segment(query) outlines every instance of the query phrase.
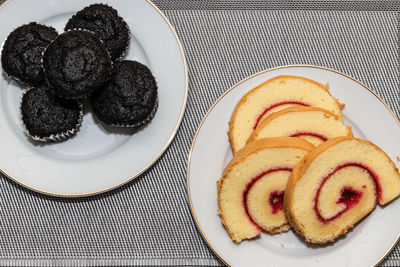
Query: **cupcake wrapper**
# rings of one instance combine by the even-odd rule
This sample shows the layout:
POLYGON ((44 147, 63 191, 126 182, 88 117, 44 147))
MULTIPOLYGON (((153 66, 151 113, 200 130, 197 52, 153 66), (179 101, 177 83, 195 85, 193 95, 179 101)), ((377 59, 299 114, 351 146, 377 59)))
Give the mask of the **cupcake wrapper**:
MULTIPOLYGON (((91 95, 89 94, 82 97, 70 97, 58 96, 65 99, 74 100, 86 99, 91 95)), ((90 33, 96 36, 97 38, 97 35, 93 32, 85 29, 77 28, 73 28, 75 29, 70 29, 66 31, 66 32, 78 30, 81 31, 85 31, 90 33)), ((114 63, 108 50, 106 48, 106 51, 111 60, 111 66, 110 73, 107 75, 110 76, 111 74, 111 72, 113 67, 113 63, 114 63)), ((44 54, 48 47, 46 47, 46 48, 42 53, 41 61, 43 70, 44 74, 45 73, 43 60, 44 54)), ((45 83, 47 83, 48 87, 51 88, 51 86, 49 86, 47 79, 47 77, 45 77, 45 83)), ((101 38, 98 37, 98 38, 103 45, 104 45, 103 39, 102 41, 101 38)))
POLYGON ((80 109, 78 122, 73 129, 70 129, 64 132, 59 133, 55 134, 52 134, 49 136, 42 137, 35 135, 30 134, 30 133, 22 119, 22 112, 21 108, 22 98, 26 92, 28 92, 31 88, 28 87, 24 92, 21 97, 20 102, 20 118, 25 133, 33 139, 37 141, 48 142, 59 142, 64 140, 67 139, 75 134, 79 129, 82 123, 83 119, 83 104, 79 102, 78 103, 80 109))
MULTIPOLYGON (((147 123, 153 119, 158 108, 159 101, 157 96, 156 102, 150 114, 142 121, 138 123, 132 124, 107 124, 103 122, 101 122, 105 124, 105 125, 117 127, 137 127, 143 125, 147 123)), ((101 121, 100 118, 99 120, 101 121)))

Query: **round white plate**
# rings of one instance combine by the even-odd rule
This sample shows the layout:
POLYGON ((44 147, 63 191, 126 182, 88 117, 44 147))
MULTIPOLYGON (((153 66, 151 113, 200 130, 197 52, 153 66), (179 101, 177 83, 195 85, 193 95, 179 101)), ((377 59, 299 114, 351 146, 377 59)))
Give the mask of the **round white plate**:
POLYGON ((273 77, 280 75, 294 75, 306 77, 317 81, 323 84, 329 83, 332 95, 336 97, 346 105, 343 111, 344 122, 352 126, 355 136, 370 140, 382 148, 399 167, 396 157, 400 152, 400 124, 386 104, 363 84, 344 74, 326 68, 311 66, 285 66, 264 71, 254 75, 238 83, 224 94, 209 111, 200 126, 193 142, 188 165, 188 189, 192 212, 198 227, 207 243, 224 262, 235 267, 243 266, 247 267, 254 266, 371 266, 379 262, 395 244, 400 232, 400 200, 398 199, 384 208, 378 207, 351 231, 332 245, 322 246, 309 246, 291 231, 273 236, 262 232, 261 237, 236 244, 231 240, 222 224, 218 214, 217 191, 216 182, 220 177, 224 167, 232 157, 230 145, 227 134, 230 117, 236 105, 243 95, 256 86, 273 77))
MULTIPOLYGON (((159 92, 159 107, 153 120, 139 130, 103 127, 88 109, 87 104, 81 130, 72 138, 60 143, 45 144, 33 141, 24 133, 19 115, 19 105, 22 92, 21 86, 0 74, 0 168, 8 177, 25 186, 41 193, 62 196, 85 196, 107 191, 128 182, 149 168, 161 155, 172 141, 180 124, 186 104, 187 92, 187 76, 186 63, 180 43, 174 30, 166 18, 150 1, 112 0, 100 1, 114 7, 127 22, 132 32, 130 47, 125 59, 136 60, 148 66, 157 80, 159 92)), ((70 17, 78 11, 94 2, 77 0, 60 1, 46 0, 10 0, 0 10, 0 44, 2 44, 10 32, 21 25, 34 21, 55 27, 59 32, 63 32, 63 28, 70 17)))

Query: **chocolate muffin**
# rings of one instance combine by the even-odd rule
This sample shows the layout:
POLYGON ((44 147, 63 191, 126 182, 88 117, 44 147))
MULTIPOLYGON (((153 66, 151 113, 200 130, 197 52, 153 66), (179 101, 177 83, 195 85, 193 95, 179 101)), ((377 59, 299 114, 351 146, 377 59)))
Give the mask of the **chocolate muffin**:
POLYGON ((21 115, 24 126, 28 135, 32 137, 33 139, 41 141, 61 141, 73 135, 79 128, 81 124, 83 116, 83 105, 75 100, 69 100, 60 98, 53 95, 45 88, 41 87, 34 87, 24 92, 20 108, 21 115))
POLYGON ((112 62, 107 50, 99 38, 91 32, 79 30, 72 30, 59 35, 45 50, 43 58, 43 65, 49 87, 55 95, 70 99, 85 98, 90 95, 93 91, 102 85, 109 77, 112 66, 112 62))
POLYGON ((148 122, 153 118, 157 109, 158 103, 157 84, 150 70, 144 65, 138 62, 125 60, 121 61, 115 63, 110 80, 92 95, 91 100, 93 111, 102 122, 108 125, 132 127, 138 126, 148 122))
POLYGON ((64 30, 79 29, 85 29, 95 33, 102 39, 113 60, 120 58, 124 53, 128 47, 130 39, 130 31, 126 22, 118 15, 117 11, 108 5, 100 4, 93 4, 76 13, 68 22, 64 30))
POLYGON ((5 42, 1 54, 1 62, 4 72, 10 77, 26 85, 33 86, 42 86, 44 83, 44 76, 42 64, 42 54, 45 49, 58 35, 57 31, 54 28, 32 22, 28 24, 21 26, 10 33, 5 42))

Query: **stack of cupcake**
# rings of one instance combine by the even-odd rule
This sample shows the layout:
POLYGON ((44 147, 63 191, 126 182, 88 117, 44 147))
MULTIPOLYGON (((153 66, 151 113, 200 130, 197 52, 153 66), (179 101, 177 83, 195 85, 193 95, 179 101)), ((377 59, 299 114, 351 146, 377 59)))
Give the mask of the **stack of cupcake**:
POLYGON ((108 5, 94 4, 83 9, 70 18, 65 28, 65 32, 59 35, 54 28, 33 22, 22 26, 11 32, 4 44, 1 54, 2 71, 7 75, 28 88, 23 94, 20 108, 22 120, 27 134, 35 140, 46 141, 62 141, 74 135, 79 129, 83 119, 83 107, 82 100, 89 99, 94 113, 103 124, 120 127, 137 127, 149 122, 154 116, 158 106, 157 84, 150 70, 144 65, 135 61, 121 60, 129 46, 130 38, 130 30, 126 22, 118 15, 117 11, 108 5))

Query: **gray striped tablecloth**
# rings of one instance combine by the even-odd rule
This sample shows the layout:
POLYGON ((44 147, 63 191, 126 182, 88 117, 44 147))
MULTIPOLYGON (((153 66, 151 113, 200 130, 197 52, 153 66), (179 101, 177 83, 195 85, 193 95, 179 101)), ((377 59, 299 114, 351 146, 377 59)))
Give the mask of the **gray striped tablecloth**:
MULTIPOLYGON (((176 29, 184 47, 189 67, 189 92, 187 108, 181 127, 171 146, 156 164, 136 180, 116 190, 98 196, 80 199, 59 199, 34 193, 17 185, 4 177, 0 177, 0 265, 101 265, 218 266, 223 265, 206 245, 198 231, 191 216, 186 194, 186 167, 187 157, 193 137, 202 118, 217 98, 234 84, 249 75, 271 67, 290 64, 308 64, 324 66, 344 72, 360 80, 376 91, 400 117, 399 86, 399 42, 400 2, 394 1, 232 1, 182 1, 154 1, 164 12, 176 29)), ((400 246, 396 246, 381 266, 400 266, 400 246)))

